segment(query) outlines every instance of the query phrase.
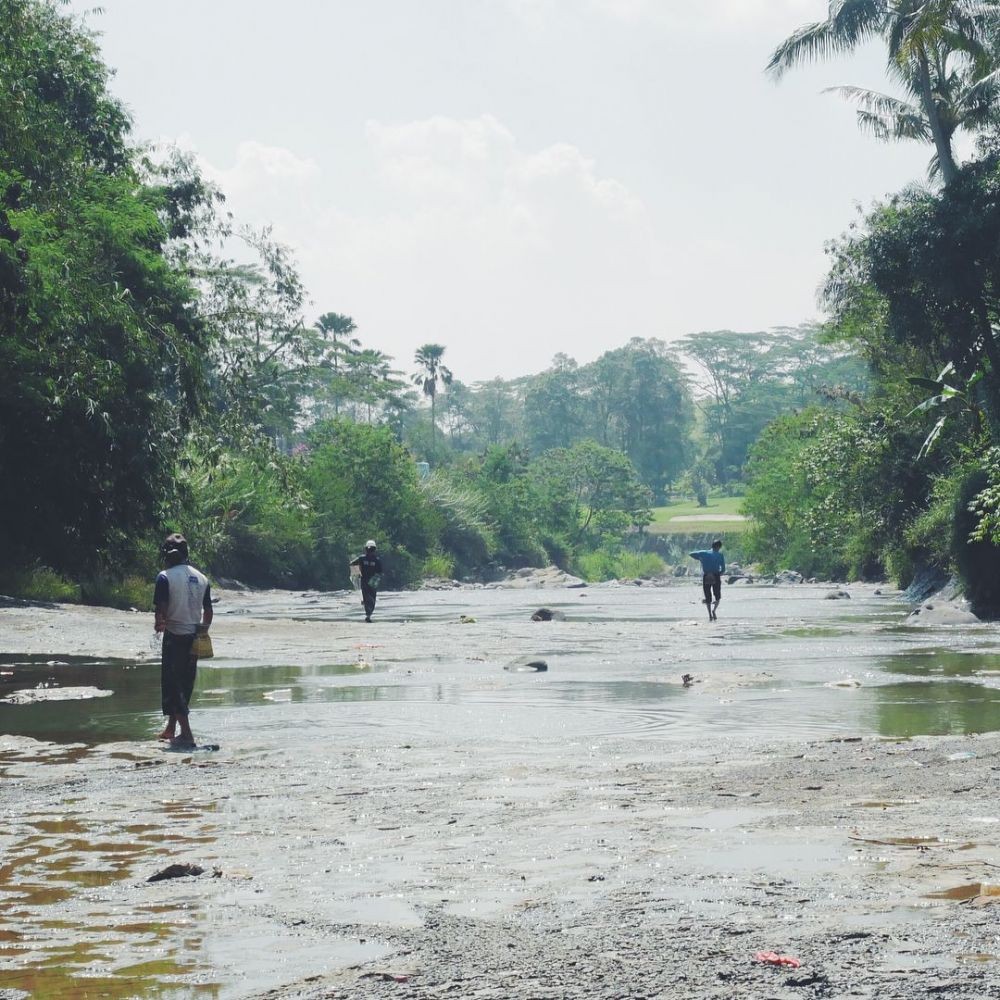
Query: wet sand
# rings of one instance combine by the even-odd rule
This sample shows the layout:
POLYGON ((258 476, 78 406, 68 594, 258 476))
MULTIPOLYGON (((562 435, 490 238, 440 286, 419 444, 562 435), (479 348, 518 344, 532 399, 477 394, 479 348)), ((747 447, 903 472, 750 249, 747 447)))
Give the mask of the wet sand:
POLYGON ((711 626, 691 584, 668 588, 606 587, 575 591, 471 591, 382 595, 373 625, 363 624, 353 594, 222 593, 213 630, 217 659, 201 665, 192 721, 198 739, 219 751, 165 752, 152 738, 161 724, 148 616, 79 608, 0 608, 0 696, 41 684, 114 690, 113 696, 0 706, 0 754, 5 822, 0 833, 0 996, 315 997, 863 997, 999 997, 1000 808, 996 796, 1000 762, 1000 633, 995 626, 920 628, 902 625, 909 606, 867 587, 850 586, 851 600, 828 600, 829 587, 730 587, 711 626), (145 880, 172 862, 198 864, 204 875, 152 883, 145 880), (798 969, 754 963, 758 950, 795 956, 798 969), (543 674, 504 669, 523 657, 546 659, 543 674), (530 613, 542 605, 564 612, 567 620, 532 623, 530 613))

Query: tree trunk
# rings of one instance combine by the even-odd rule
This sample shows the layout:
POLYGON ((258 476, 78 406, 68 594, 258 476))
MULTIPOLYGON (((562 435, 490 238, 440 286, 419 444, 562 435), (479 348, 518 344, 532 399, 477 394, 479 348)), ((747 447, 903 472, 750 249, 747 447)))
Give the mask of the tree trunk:
POLYGON ((957 177, 958 171, 951 144, 951 137, 946 131, 935 99, 926 54, 920 53, 918 67, 919 85, 921 101, 928 121, 937 155, 943 181, 946 187, 957 177))

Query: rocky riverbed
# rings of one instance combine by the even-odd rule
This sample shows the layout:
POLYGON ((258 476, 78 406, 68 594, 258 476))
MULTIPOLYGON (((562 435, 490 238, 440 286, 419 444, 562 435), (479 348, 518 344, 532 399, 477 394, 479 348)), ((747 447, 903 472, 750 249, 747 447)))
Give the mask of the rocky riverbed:
POLYGON ((718 622, 710 624, 691 583, 667 588, 617 587, 475 590, 382 595, 373 624, 361 622, 354 594, 222 593, 213 630, 217 658, 201 665, 192 724, 203 750, 177 753, 156 744, 158 677, 147 616, 96 609, 23 606, 0 608, 0 695, 80 688, 86 698, 16 697, 0 704, 0 754, 5 822, 0 833, 0 997, 342 997, 625 998, 1000 997, 1000 806, 1000 634, 994 625, 906 622, 911 607, 895 595, 852 584, 849 600, 828 600, 830 586, 727 587, 718 622), (201 873, 148 881, 173 864, 201 873), (799 966, 754 960, 758 952, 796 959, 799 966), (550 621, 530 621, 542 606, 557 612, 550 621), (545 671, 515 669, 542 660, 545 671))

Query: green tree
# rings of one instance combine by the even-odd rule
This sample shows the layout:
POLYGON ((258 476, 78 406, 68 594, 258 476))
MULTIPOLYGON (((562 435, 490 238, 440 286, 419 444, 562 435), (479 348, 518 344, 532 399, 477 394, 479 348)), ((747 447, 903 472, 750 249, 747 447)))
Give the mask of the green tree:
POLYGON ((315 581, 312 559, 314 517, 311 498, 305 488, 303 461, 284 456, 265 440, 246 443, 240 448, 214 446, 205 437, 188 441, 176 477, 178 492, 177 505, 167 516, 168 525, 180 528, 197 543, 200 562, 211 567, 213 573, 258 586, 308 586, 315 581))
POLYGON ((385 581, 388 586, 408 586, 418 578, 424 559, 436 548, 442 525, 420 488, 416 467, 410 454, 396 440, 389 428, 355 423, 344 418, 319 423, 308 432, 309 452, 305 460, 304 479, 313 501, 316 522, 315 571, 317 580, 326 586, 343 586, 347 584, 349 558, 357 554, 367 537, 375 538, 385 559, 385 581))
POLYGON ((322 380, 322 397, 324 401, 332 400, 334 416, 339 415, 341 399, 350 393, 350 379, 345 376, 345 368, 349 368, 357 351, 361 348, 361 341, 351 335, 358 329, 353 319, 349 316, 332 312, 327 312, 320 316, 314 325, 329 345, 322 362, 328 377, 322 380))
POLYGON ((526 454, 518 445, 513 444, 505 446, 491 446, 477 462, 471 476, 487 500, 489 514, 495 526, 495 558, 506 567, 539 566, 548 561, 539 527, 541 519, 541 501, 534 487, 526 454))
POLYGON ((0 0, 0 89, 0 158, 6 171, 30 185, 33 202, 48 208, 70 193, 77 180, 92 171, 112 176, 127 170, 132 163, 127 141, 131 123, 124 106, 107 91, 110 72, 101 60, 95 36, 58 11, 58 5, 42 0, 0 0))
POLYGON ((864 362, 843 345, 831 345, 820 341, 819 331, 811 327, 750 333, 711 331, 691 335, 680 342, 679 348, 700 370, 701 399, 697 402, 704 415, 704 428, 710 440, 705 450, 716 466, 708 478, 727 483, 741 478, 750 447, 768 423, 780 415, 807 406, 859 397, 867 383, 864 362))
POLYGON ((520 404, 513 385, 499 378, 475 384, 470 402, 470 415, 479 443, 485 447, 493 447, 512 441, 517 438, 520 422, 520 404))
POLYGON ((535 453, 554 448, 566 448, 589 433, 588 407, 583 391, 581 370, 575 361, 563 354, 558 354, 549 369, 528 381, 524 393, 524 418, 526 440, 535 453))
POLYGON ((540 499, 540 516, 549 533, 570 546, 589 545, 598 546, 609 540, 620 541, 628 531, 645 526, 652 520, 652 492, 640 479, 635 468, 626 455, 592 441, 582 441, 567 449, 554 449, 544 453, 531 463, 530 474, 540 499))
POLYGON ((870 409, 843 411, 815 408, 780 418, 769 426, 752 449, 743 508, 752 520, 746 540, 749 555, 769 569, 794 568, 806 574, 836 578, 880 578, 888 571, 905 577, 912 572, 911 561, 901 549, 907 529, 925 509, 934 478, 941 467, 915 465, 911 458, 919 446, 919 436, 906 416, 913 399, 904 389, 898 396, 887 397, 870 409))
POLYGON ((399 376, 403 373, 392 367, 392 357, 377 349, 362 348, 359 341, 352 354, 345 359, 346 378, 352 389, 352 394, 365 409, 365 420, 372 424, 377 413, 395 404, 406 384, 399 376))
POLYGON ((974 384, 972 402, 980 404, 986 414, 991 442, 1000 444, 1000 343, 996 340, 1000 314, 1000 246, 995 239, 1000 222, 1000 158, 992 156, 966 166, 957 180, 939 193, 910 189, 871 211, 863 226, 831 246, 832 265, 824 295, 839 334, 863 342, 890 359, 900 348, 910 350, 913 361, 908 374, 932 379, 950 362, 960 385, 974 384), (887 344, 872 329, 882 330, 887 344))
POLYGON ((129 119, 124 109, 107 91, 108 72, 89 33, 42 0, 4 0, 0 5, 0 226, 0 466, 0 541, 8 565, 39 559, 60 570, 80 576, 118 570, 137 556, 172 492, 174 460, 203 396, 209 335, 196 313, 197 291, 189 275, 176 266, 173 250, 195 195, 163 180, 147 178, 128 144, 129 119))
POLYGON ((657 494, 662 494, 667 484, 680 474, 690 457, 693 410, 686 378, 675 358, 661 340, 633 338, 625 347, 605 353, 587 369, 587 398, 596 421, 596 437, 603 445, 619 449, 627 455, 645 483, 657 494))
POLYGON ((307 326, 301 313, 306 294, 288 249, 273 240, 268 230, 256 231, 245 227, 231 234, 224 223, 210 231, 237 238, 256 259, 251 263, 239 263, 205 254, 201 260, 198 314, 215 335, 213 353, 215 405, 225 420, 225 431, 233 438, 261 435, 274 439, 291 433, 302 414, 306 400, 315 395, 319 373, 326 358, 328 343, 322 331, 307 326))

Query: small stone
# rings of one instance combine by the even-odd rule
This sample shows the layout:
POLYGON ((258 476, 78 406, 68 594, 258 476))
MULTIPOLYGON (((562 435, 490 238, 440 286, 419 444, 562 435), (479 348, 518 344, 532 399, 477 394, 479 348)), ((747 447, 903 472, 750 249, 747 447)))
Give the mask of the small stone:
POLYGON ((160 871, 149 877, 146 881, 151 883, 166 880, 184 877, 195 877, 204 873, 205 869, 197 865, 188 863, 175 863, 168 866, 160 871))
POLYGON ((527 656, 519 658, 504 666, 504 670, 510 672, 544 672, 548 670, 548 664, 544 659, 527 656))
POLYGON ((565 620, 565 614, 560 611, 543 607, 532 613, 531 620, 535 622, 560 621, 565 620))

